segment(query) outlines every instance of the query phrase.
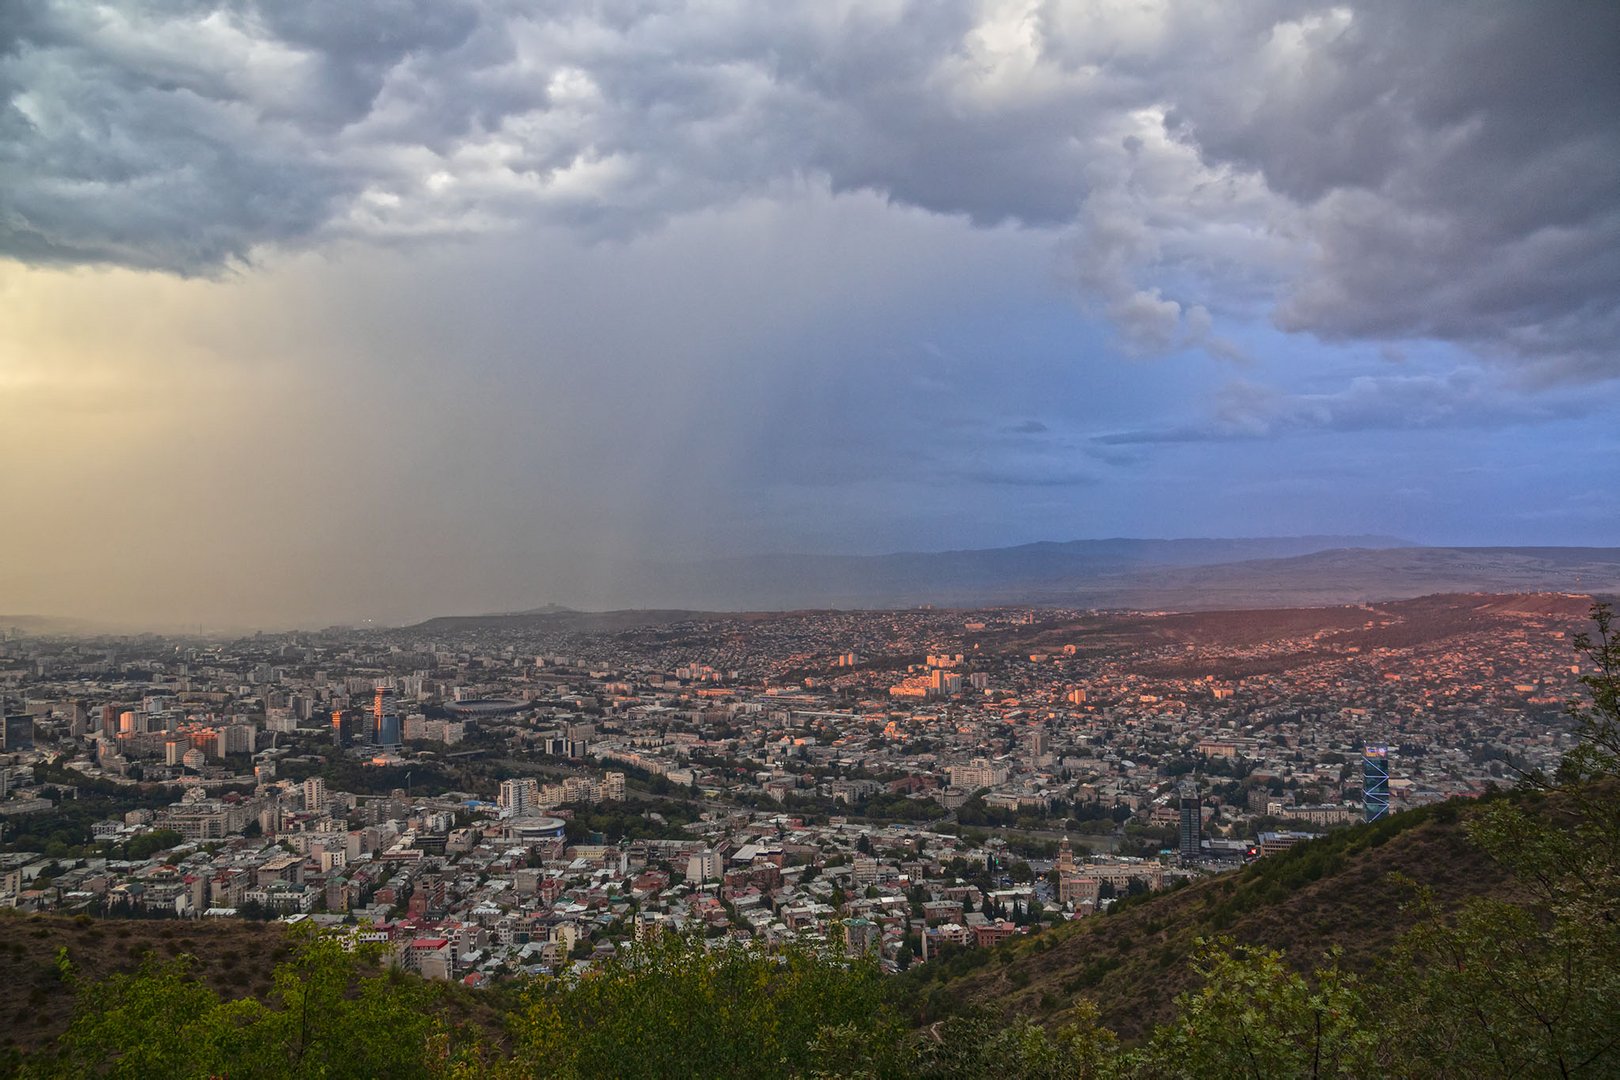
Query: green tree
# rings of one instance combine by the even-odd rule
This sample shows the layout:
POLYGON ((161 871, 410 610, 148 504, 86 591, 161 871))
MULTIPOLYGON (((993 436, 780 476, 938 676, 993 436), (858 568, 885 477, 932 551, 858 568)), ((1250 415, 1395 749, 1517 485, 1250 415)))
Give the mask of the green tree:
POLYGON ((1194 968, 1205 981, 1203 987, 1178 998, 1179 1018, 1157 1030, 1146 1046, 1119 1063, 1127 1075, 1198 1080, 1214 1076, 1263 1080, 1274 1077, 1360 1077, 1386 1074, 1375 1055, 1380 1043, 1376 1020, 1355 977, 1340 970, 1334 957, 1310 979, 1288 967, 1279 952, 1235 947, 1229 941, 1201 942, 1194 968))
POLYGON ((882 1005, 881 974, 869 959, 850 960, 822 946, 792 945, 773 953, 757 945, 729 941, 707 945, 699 935, 669 934, 627 947, 616 957, 580 976, 538 977, 523 988, 511 1025, 515 1052, 510 1068, 513 1075, 529 1077, 655 1077, 678 1076, 731 1077, 801 1076, 828 1065, 821 1051, 864 1043, 876 1061, 884 1048, 899 1045, 899 1027, 882 1005))
POLYGON ((136 973, 78 985, 75 1016, 53 1055, 37 1057, 25 1064, 25 1077, 205 1078, 223 1076, 248 1080, 290 1077, 363 1080, 374 1077, 430 1078, 452 1076, 476 1067, 481 1053, 476 1037, 450 1028, 435 1005, 439 990, 422 980, 379 968, 376 947, 348 950, 336 939, 298 930, 292 959, 276 967, 269 1001, 223 1001, 191 974, 189 956, 164 962, 148 959, 136 973))
POLYGON ((101 1076, 139 1078, 210 1076, 219 1073, 231 1055, 227 1042, 231 1035, 218 996, 190 975, 190 957, 163 962, 148 959, 136 973, 80 985, 73 1023, 59 1042, 55 1056, 34 1058, 25 1065, 23 1075, 33 1077, 101 1076))
POLYGON ((1071 1021, 1054 1035, 1024 1017, 1010 1021, 984 1010, 945 1019, 926 1030, 911 1050, 910 1074, 930 1080, 970 1080, 987 1076, 1010 1080, 1097 1080, 1122 1074, 1114 1036, 1098 1024, 1096 1006, 1084 1000, 1075 1005, 1071 1021))

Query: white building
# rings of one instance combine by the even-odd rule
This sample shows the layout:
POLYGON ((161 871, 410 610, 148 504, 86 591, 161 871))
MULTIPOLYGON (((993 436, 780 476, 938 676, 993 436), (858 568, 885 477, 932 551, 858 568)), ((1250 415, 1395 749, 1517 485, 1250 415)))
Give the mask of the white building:
POLYGON ((505 780, 501 782, 497 798, 497 805, 503 810, 515 816, 537 807, 539 800, 538 782, 531 778, 505 780))

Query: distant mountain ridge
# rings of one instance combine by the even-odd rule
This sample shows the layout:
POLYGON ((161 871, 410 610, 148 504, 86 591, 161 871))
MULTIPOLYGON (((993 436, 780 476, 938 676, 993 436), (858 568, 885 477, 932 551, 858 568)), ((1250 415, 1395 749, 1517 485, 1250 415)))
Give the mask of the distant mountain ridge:
POLYGON ((1122 609, 1177 610, 1310 606, 1402 599, 1442 592, 1553 592, 1620 593, 1620 548, 1570 547, 1426 547, 1386 536, 1307 536, 1303 537, 1159 540, 1123 538, 1037 543, 1005 548, 860 556, 767 555, 677 563, 645 563, 623 569, 606 597, 582 597, 574 606, 732 611, 908 607, 928 604, 958 607, 1021 605, 1122 609))
POLYGON ((984 604, 1024 602, 1027 595, 1062 591, 1090 582, 1158 568, 1193 567, 1293 557, 1337 549, 1379 549, 1412 547, 1411 542, 1393 537, 1368 535, 1259 538, 1107 539, 1039 542, 1002 548, 897 553, 873 556, 776 554, 674 563, 645 563, 624 568, 611 599, 616 607, 696 607, 735 610, 796 608, 899 607, 920 604, 984 604))
POLYGON ((569 603, 510 613, 443 617, 421 625, 445 627, 480 622, 532 622, 545 629, 599 631, 660 624, 716 613, 885 608, 1031 606, 1126 610, 1208 610, 1323 606, 1408 599, 1440 593, 1570 593, 1620 596, 1620 547, 1425 547, 1394 537, 1369 535, 1166 540, 1119 538, 1034 543, 1004 548, 898 553, 871 556, 771 554, 676 563, 642 563, 620 568, 609 591, 567 596, 569 603))
POLYGON ((1620 594, 1620 548, 1487 547, 1473 548, 1404 547, 1380 549, 1333 549, 1292 557, 1190 567, 1167 567, 1076 583, 1072 590, 1029 594, 1024 602, 1043 604, 1078 602, 1087 607, 1150 609, 1202 609, 1318 606, 1405 599, 1440 593, 1523 593, 1554 592, 1605 595, 1620 594))

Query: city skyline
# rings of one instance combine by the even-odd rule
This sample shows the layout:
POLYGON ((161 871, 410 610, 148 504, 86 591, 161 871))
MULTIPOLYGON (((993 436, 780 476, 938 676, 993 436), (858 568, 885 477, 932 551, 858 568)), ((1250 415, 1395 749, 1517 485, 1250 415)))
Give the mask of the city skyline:
POLYGON ((532 607, 621 562, 788 552, 938 551, 1079 538, 1384 534, 1436 545, 1620 544, 1615 416, 1620 406, 1620 89, 1613 78, 1620 12, 1608 5, 1259 4, 818 4, 813 10, 561 5, 542 17, 493 3, 84 5, 56 0, 0 14, 0 499, 0 610, 163 625, 285 626, 532 607))

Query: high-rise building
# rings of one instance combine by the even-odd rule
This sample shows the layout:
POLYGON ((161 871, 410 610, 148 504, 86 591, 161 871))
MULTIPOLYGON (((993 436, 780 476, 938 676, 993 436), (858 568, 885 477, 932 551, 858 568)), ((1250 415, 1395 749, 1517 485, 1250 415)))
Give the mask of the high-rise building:
POLYGON ((1182 787, 1179 796, 1179 812, 1178 849, 1180 857, 1185 861, 1197 860, 1201 853, 1201 801, 1195 786, 1182 787))
POLYGON ((538 782, 531 778, 503 780, 500 785, 496 802, 500 808, 514 815, 519 815, 536 806, 539 800, 538 782))
POLYGON ((401 723, 395 703, 394 690, 380 686, 375 689, 372 714, 373 718, 373 744, 380 746, 397 746, 401 741, 401 723))
POLYGON ((251 723, 228 724, 221 729, 219 737, 222 756, 229 754, 252 754, 256 748, 256 730, 251 723))
POLYGON ((24 713, 4 715, 3 728, 0 728, 0 749, 9 752, 34 749, 34 721, 31 715, 24 713))
POLYGON ((720 875, 720 860, 717 852, 712 849, 705 849, 689 856, 686 871, 686 877, 689 882, 697 883, 717 879, 720 875))
POLYGON ((1389 810, 1388 746, 1365 745, 1363 755, 1364 820, 1368 822, 1376 821, 1387 815, 1389 810))
POLYGON ((327 808, 327 793, 324 779, 319 777, 310 777, 303 782, 303 793, 304 811, 309 812, 325 812, 327 808))

